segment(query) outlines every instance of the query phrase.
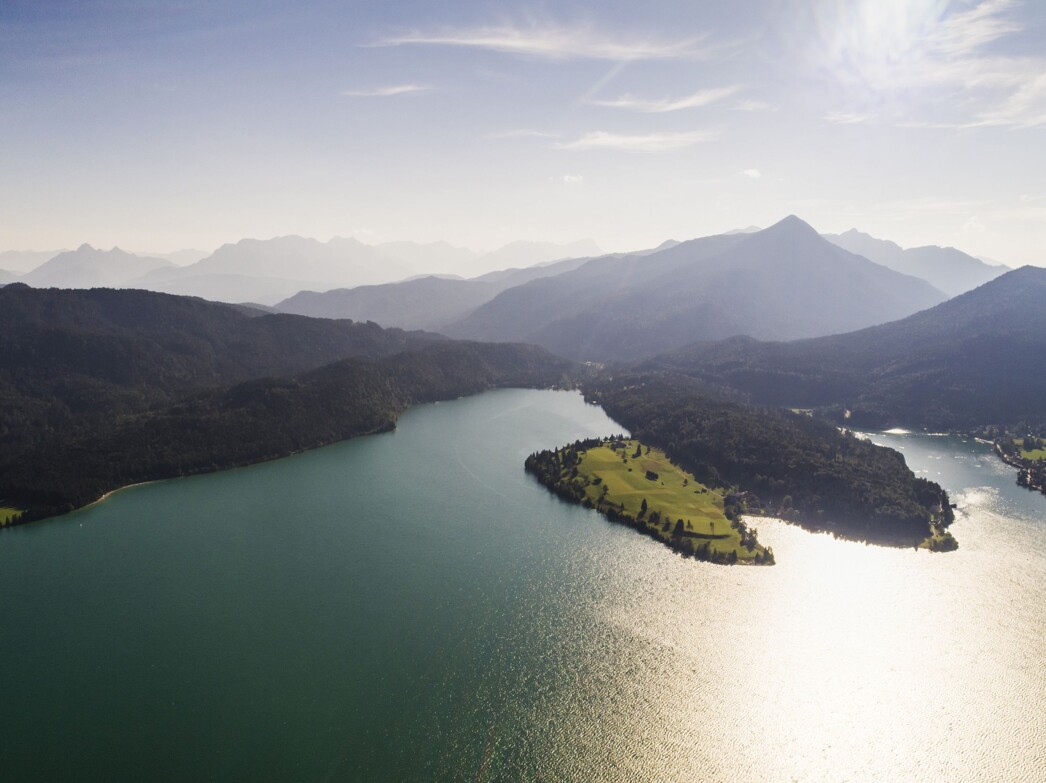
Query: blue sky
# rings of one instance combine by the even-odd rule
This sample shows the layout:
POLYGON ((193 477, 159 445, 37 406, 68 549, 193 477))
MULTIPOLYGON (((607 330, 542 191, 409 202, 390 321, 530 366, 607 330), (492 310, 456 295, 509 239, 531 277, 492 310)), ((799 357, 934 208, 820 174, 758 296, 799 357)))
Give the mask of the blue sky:
POLYGON ((607 249, 631 249, 799 215, 824 232, 858 228, 905 245, 949 244, 1014 265, 1046 261, 1046 3, 1011 0, 790 0, 625 3, 156 1, 0 2, 0 249, 46 249, 82 243, 159 251, 286 234, 450 242, 485 250, 515 239, 566 241, 590 236, 607 249))

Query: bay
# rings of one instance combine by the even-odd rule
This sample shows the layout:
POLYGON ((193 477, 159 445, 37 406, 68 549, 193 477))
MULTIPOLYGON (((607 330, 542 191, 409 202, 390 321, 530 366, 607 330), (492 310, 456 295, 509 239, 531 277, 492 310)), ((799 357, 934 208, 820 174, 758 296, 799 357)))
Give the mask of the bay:
POLYGON ((393 433, 362 438, 250 468, 130 488, 87 510, 0 534, 0 779, 21 781, 476 780, 691 781, 695 780, 1032 781, 1046 778, 1046 621, 1046 499, 1015 487, 1013 472, 976 441, 919 434, 877 434, 872 439, 902 450, 912 468, 943 484, 958 504, 958 552, 940 555, 837 541, 771 520, 753 520, 779 560, 774 568, 728 568, 682 559, 661 545, 556 499, 522 472, 523 459, 532 451, 623 430, 574 392, 504 390, 410 410, 393 433))

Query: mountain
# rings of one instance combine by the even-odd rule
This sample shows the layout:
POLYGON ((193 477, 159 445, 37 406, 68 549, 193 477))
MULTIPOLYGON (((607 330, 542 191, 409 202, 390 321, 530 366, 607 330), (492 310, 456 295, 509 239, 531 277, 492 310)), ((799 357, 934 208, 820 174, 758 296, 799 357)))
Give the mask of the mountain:
POLYGON ((940 302, 946 297, 926 282, 897 273, 829 243, 794 215, 757 233, 712 236, 683 242, 651 254, 594 259, 573 271, 506 290, 462 320, 440 331, 452 337, 535 343, 566 357, 592 361, 627 360, 652 355, 699 340, 718 340, 735 334, 791 339, 842 332, 902 317, 940 302))
POLYGON ((947 429, 1044 420, 1043 391, 1046 387, 1046 269, 1028 266, 1006 273, 976 289, 904 319, 847 334, 784 343, 738 338, 717 343, 695 344, 649 361, 644 368, 682 373, 707 383, 745 392, 753 402, 801 408, 819 408, 856 426, 879 427, 903 425, 947 429))
POLYGON ((557 275, 577 268, 588 259, 568 259, 536 265, 523 269, 500 270, 469 280, 429 276, 393 283, 320 292, 302 291, 275 305, 279 311, 316 317, 370 320, 385 326, 437 330, 464 317, 505 289, 539 278, 557 275))
POLYGON ((963 293, 991 280, 1009 270, 1002 265, 991 265, 951 247, 928 246, 905 249, 893 242, 876 238, 852 229, 840 235, 824 235, 826 239, 841 247, 901 273, 924 279, 950 297, 963 293))
POLYGON ((0 289, 0 435, 0 498, 30 509, 23 521, 78 507, 123 484, 242 465, 393 426, 397 415, 414 402, 451 398, 496 386, 546 386, 559 382, 571 364, 535 346, 454 343, 434 334, 382 329, 375 324, 307 318, 137 290, 85 290, 35 289, 16 283, 0 289))
POLYGON ((354 239, 335 238, 325 243, 309 238, 287 236, 268 240, 247 239, 224 245, 206 258, 184 267, 173 267, 145 274, 133 282, 134 287, 185 295, 194 295, 221 301, 255 301, 270 305, 300 290, 326 290, 332 288, 385 282, 409 276, 411 270, 401 263, 354 239))
POLYGON ((0 252, 0 268, 8 270, 14 273, 23 273, 31 271, 45 262, 62 253, 69 252, 64 249, 50 251, 16 251, 12 250, 0 252))
POLYGON ((0 269, 0 285, 5 285, 16 280, 18 276, 15 274, 2 269, 0 269))
POLYGON ((41 439, 72 433, 77 426, 97 426, 124 416, 137 415, 187 394, 262 377, 292 375, 347 357, 377 358, 444 338, 381 329, 375 325, 276 315, 195 299, 135 290, 95 289, 84 290, 34 289, 17 282, 0 289, 0 421, 0 458, 13 457, 41 439))
POLYGON ((569 258, 592 257, 601 255, 602 251, 593 240, 586 239, 568 243, 535 242, 523 240, 512 242, 496 250, 479 255, 469 266, 457 272, 466 276, 474 276, 509 268, 527 268, 540 264, 569 258))
POLYGON ((187 391, 233 383, 264 376, 294 374, 347 357, 376 358, 445 338, 439 336, 380 329, 377 325, 307 318, 283 314, 271 315, 235 306, 138 290, 93 289, 85 290, 35 289, 16 282, 0 290, 0 369, 0 389, 44 391, 58 398, 69 411, 88 407, 92 390, 119 389, 132 410, 187 391))
POLYGON ((460 318, 494 296, 499 290, 495 284, 479 280, 458 280, 429 276, 396 283, 334 290, 323 292, 302 291, 276 304, 276 309, 282 312, 325 318, 351 318, 355 320, 372 321, 384 326, 394 326, 411 329, 435 329, 460 318))
POLYGON ((37 288, 71 288, 120 287, 128 282, 152 271, 173 268, 171 262, 162 259, 137 256, 115 248, 108 251, 96 249, 84 243, 77 250, 60 253, 21 277, 20 281, 37 288))

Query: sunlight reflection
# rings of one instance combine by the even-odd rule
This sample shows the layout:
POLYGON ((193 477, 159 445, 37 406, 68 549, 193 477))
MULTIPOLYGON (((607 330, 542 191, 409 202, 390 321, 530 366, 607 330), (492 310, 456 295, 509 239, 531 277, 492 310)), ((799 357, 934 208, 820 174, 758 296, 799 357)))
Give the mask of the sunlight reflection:
POLYGON ((820 64, 842 84, 863 89, 870 93, 887 92, 896 89, 899 75, 917 68, 923 61, 926 51, 925 45, 944 15, 949 5, 948 0, 836 0, 819 4, 816 19, 820 64))

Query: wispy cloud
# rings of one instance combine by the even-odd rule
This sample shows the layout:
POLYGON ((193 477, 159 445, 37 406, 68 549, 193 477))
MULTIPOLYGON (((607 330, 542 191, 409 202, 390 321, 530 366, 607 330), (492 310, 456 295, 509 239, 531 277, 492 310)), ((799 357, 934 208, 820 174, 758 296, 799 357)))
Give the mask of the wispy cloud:
POLYGON ((713 131, 659 132, 640 134, 617 134, 600 131, 594 131, 586 134, 575 140, 556 145, 562 150, 610 150, 641 153, 654 153, 671 151, 692 146, 715 138, 719 134, 713 131))
POLYGON ((868 122, 871 118, 871 114, 849 111, 834 111, 828 113, 824 116, 824 120, 833 124, 860 124, 868 122))
POLYGON ((763 101, 747 99, 743 99, 735 102, 732 108, 738 111, 749 112, 762 112, 773 111, 776 109, 770 104, 763 101))
POLYGON ((551 60, 583 59, 624 61, 689 59, 706 57, 721 48, 709 43, 707 35, 672 40, 648 38, 615 38, 586 26, 570 27, 554 24, 534 24, 523 26, 505 24, 465 28, 445 28, 438 31, 415 31, 387 37, 374 42, 371 46, 436 45, 474 48, 551 60))
MULTIPOLYGON (((891 18, 892 40, 883 40, 882 31, 859 25, 854 18, 840 24, 834 49, 839 57, 829 64, 853 94, 863 94, 854 87, 863 87, 873 95, 885 94, 895 96, 878 120, 895 122, 910 127, 964 128, 991 126, 1025 128, 1046 126, 1046 53, 1029 56, 1014 56, 999 52, 1001 40, 1024 29, 1012 13, 1020 4, 1015 0, 981 0, 971 7, 950 14, 937 12, 925 19, 912 16, 923 6, 897 6, 897 19, 891 18)), ((866 107, 847 107, 826 116, 829 122, 853 122, 874 120, 866 107)))
POLYGON ((613 100, 601 100, 589 99, 589 103, 599 106, 624 109, 647 113, 663 113, 706 106, 736 93, 742 88, 738 85, 701 90, 682 98, 642 99, 629 95, 625 95, 613 100))
POLYGON ((501 132, 488 133, 484 138, 492 140, 500 140, 530 138, 538 138, 545 139, 558 138, 558 134, 531 129, 515 129, 501 132))
POLYGON ((415 94, 429 91, 431 88, 426 86, 415 84, 401 84, 381 87, 349 90, 342 91, 342 95, 348 97, 388 97, 411 94, 415 94))
POLYGON ((742 174, 744 176, 751 179, 758 179, 762 176, 760 170, 754 168, 750 168, 743 171, 742 174))
POLYGON ((1043 64, 1041 73, 1037 77, 1029 78, 1001 102, 992 108, 981 113, 978 119, 981 125, 1000 125, 1018 128, 1046 127, 1046 64, 1043 64))

